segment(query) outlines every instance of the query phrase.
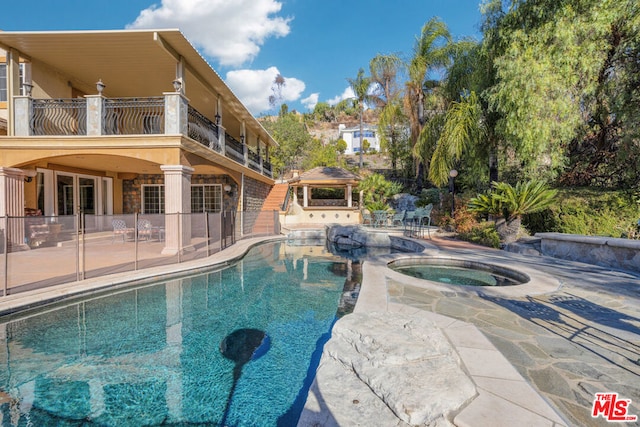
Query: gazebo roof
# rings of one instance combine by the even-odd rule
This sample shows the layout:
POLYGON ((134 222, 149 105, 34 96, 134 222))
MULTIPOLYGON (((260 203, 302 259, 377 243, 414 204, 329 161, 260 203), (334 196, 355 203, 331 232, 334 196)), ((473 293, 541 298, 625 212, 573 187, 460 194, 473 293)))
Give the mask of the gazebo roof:
POLYGON ((316 167, 291 180, 290 179, 290 184, 307 185, 344 185, 351 184, 356 185, 362 179, 358 175, 345 169, 337 167, 316 167))

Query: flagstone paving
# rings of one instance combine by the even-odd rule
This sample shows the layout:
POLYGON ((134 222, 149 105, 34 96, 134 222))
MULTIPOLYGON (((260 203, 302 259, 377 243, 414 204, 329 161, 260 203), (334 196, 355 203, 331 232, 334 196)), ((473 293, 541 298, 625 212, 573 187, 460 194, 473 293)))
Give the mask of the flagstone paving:
POLYGON ((640 415, 640 276, 595 266, 545 257, 523 256, 435 238, 432 242, 449 255, 474 255, 478 261, 489 262, 500 260, 503 264, 505 257, 552 275, 560 279, 561 287, 554 292, 520 297, 500 297, 470 293, 468 289, 432 289, 414 286, 387 279, 389 301, 443 315, 475 325, 508 360, 527 381, 574 426, 597 426, 610 425, 603 417, 593 418, 591 414, 595 392, 616 392, 622 398, 633 400, 627 414, 640 415))

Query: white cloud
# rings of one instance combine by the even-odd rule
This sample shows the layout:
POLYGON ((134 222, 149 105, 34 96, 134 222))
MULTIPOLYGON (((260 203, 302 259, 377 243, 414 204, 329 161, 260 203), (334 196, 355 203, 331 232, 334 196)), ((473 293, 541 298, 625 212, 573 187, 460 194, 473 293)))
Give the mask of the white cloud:
MULTIPOLYGON (((249 69, 230 71, 226 74, 226 83, 234 92, 246 107, 255 115, 268 110, 273 109, 269 102, 269 97, 273 95, 272 89, 276 76, 280 74, 279 70, 275 67, 271 67, 265 70, 249 70, 249 69)), ((285 82, 281 92, 282 102, 290 102, 298 100, 305 88, 305 82, 292 77, 284 77, 285 82)))
POLYGON ((289 23, 292 18, 284 18, 276 15, 282 9, 282 3, 274 0, 162 0, 161 6, 154 5, 140 12, 138 18, 127 28, 179 28, 195 46, 202 50, 205 55, 217 59, 223 66, 238 66, 256 57, 267 38, 286 36, 290 31, 289 23))
POLYGON ((341 95, 337 95, 337 96, 331 99, 327 100, 327 103, 332 106, 335 105, 344 99, 355 98, 356 96, 352 88, 351 87, 347 87, 343 92, 341 95))
POLYGON ((309 110, 313 110, 318 102, 319 97, 319 93, 312 93, 311 95, 306 98, 302 99, 301 102, 305 108, 309 110))

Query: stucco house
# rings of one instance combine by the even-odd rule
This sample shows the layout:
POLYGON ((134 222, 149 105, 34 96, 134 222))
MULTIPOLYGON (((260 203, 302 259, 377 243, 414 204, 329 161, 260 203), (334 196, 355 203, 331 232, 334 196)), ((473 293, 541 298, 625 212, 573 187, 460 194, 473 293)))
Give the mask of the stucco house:
MULTIPOLYGON (((258 211, 274 183, 269 156, 276 142, 178 29, 151 30, 0 32, 0 217, 22 217, 28 208, 49 216, 75 215, 79 212, 99 216, 135 213, 169 215, 221 210, 258 211)), ((189 237, 190 221, 172 221, 166 225, 166 253, 174 252, 188 243, 177 240, 189 237)), ((10 250, 23 246, 23 225, 8 231, 10 250)))
POLYGON ((360 152, 361 148, 361 141, 367 140, 369 144, 369 150, 373 150, 380 151, 380 142, 377 131, 377 127, 372 125, 366 124, 363 125, 362 138, 360 134, 360 128, 359 126, 347 128, 344 124, 339 124, 339 132, 338 139, 343 139, 347 144, 347 148, 344 154, 355 154, 360 152))

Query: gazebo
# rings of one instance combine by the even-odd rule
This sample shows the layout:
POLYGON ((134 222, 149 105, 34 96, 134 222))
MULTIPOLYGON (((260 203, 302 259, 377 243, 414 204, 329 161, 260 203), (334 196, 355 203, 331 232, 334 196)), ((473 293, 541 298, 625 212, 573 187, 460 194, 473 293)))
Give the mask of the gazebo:
POLYGON ((362 194, 360 193, 357 201, 353 200, 353 193, 361 178, 356 174, 340 167, 317 167, 298 175, 294 173, 294 177, 288 182, 293 191, 293 197, 292 210, 288 213, 286 223, 294 223, 360 223, 359 209, 362 199, 362 194))

